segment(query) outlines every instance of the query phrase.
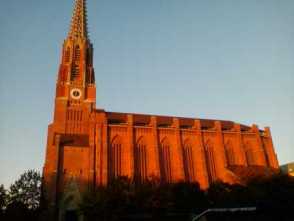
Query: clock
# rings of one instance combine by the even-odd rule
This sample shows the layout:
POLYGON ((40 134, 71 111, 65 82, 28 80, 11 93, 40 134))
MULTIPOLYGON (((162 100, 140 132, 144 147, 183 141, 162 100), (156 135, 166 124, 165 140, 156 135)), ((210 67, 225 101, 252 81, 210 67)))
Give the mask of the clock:
POLYGON ((81 98, 82 93, 80 89, 75 88, 73 89, 72 89, 70 93, 71 97, 72 98, 77 100, 81 98))

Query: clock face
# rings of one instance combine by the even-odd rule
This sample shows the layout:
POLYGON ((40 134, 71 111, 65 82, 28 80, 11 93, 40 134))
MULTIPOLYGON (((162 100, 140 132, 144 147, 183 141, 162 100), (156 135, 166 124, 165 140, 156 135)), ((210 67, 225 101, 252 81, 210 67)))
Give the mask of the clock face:
POLYGON ((76 89, 72 89, 70 94, 73 99, 77 99, 76 100, 81 98, 82 93, 80 89, 74 88, 76 89))

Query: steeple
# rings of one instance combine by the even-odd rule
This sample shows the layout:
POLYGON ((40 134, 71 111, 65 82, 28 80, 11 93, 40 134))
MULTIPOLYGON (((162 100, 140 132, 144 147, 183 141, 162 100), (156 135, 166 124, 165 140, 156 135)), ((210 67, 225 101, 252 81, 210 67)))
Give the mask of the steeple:
POLYGON ((81 114, 85 116, 95 109, 96 95, 96 90, 93 63, 93 47, 88 38, 86 8, 86 0, 75 0, 75 6, 70 28, 68 35, 63 44, 61 64, 60 65, 56 87, 56 99, 55 106, 54 121, 66 126, 66 130, 73 134, 76 133, 84 133, 83 128, 76 126, 69 126, 66 122, 72 121, 76 117, 69 117, 72 116, 77 116, 77 113, 81 114))
POLYGON ((75 5, 73 15, 72 17, 70 29, 68 34, 68 38, 73 39, 88 39, 87 17, 86 2, 86 0, 75 0, 75 5))

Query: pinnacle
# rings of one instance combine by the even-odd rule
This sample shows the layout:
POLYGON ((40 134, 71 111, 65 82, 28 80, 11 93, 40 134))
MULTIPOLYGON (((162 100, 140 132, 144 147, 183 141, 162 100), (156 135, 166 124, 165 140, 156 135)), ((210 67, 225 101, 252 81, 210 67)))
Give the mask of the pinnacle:
POLYGON ((68 36, 68 38, 75 39, 88 39, 87 17, 86 2, 86 0, 75 0, 75 5, 73 14, 71 22, 70 30, 68 36))

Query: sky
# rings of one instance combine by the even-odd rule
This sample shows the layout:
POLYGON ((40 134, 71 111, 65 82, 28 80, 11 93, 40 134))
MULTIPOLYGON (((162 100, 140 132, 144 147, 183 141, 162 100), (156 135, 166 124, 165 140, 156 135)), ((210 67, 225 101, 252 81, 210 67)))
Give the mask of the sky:
MULTIPOLYGON (((90 38, 95 50, 94 57, 97 91, 97 107, 110 111, 127 112, 229 120, 248 125, 258 124, 261 129, 266 126, 270 126, 276 151, 280 164, 294 161, 294 11, 294 0, 147 0, 88 0, 88 18, 90 38)), ((52 121, 56 78, 60 61, 61 48, 68 31, 73 7, 73 0, 24 0, 0 0, 0 75, 0 184, 10 185, 24 171, 30 169, 41 170, 44 163, 48 124, 52 121)))

